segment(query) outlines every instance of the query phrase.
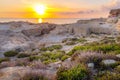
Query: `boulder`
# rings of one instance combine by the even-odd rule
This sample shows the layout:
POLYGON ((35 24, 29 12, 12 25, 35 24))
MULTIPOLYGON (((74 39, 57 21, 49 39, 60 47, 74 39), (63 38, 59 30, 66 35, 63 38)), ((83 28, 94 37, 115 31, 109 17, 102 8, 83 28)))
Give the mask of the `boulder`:
POLYGON ((89 63, 87 64, 88 68, 93 69, 94 69, 94 63, 89 63))
POLYGON ((102 64, 109 65, 117 63, 116 62, 116 61, 112 59, 109 59, 101 61, 104 63, 102 64))
POLYGON ((120 58, 120 54, 119 54, 117 55, 115 56, 119 58, 120 58))

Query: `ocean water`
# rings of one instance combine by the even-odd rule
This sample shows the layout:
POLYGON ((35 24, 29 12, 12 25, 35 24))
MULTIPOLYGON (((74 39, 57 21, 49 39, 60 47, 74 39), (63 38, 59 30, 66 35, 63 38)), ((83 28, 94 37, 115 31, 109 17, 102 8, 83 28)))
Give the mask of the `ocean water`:
POLYGON ((39 18, 41 19, 35 18, 0 18, 0 22, 3 22, 1 23, 5 22, 18 21, 22 21, 36 23, 40 23, 45 22, 59 24, 65 24, 74 23, 78 21, 79 20, 81 19, 79 18, 45 18, 43 19, 39 18))

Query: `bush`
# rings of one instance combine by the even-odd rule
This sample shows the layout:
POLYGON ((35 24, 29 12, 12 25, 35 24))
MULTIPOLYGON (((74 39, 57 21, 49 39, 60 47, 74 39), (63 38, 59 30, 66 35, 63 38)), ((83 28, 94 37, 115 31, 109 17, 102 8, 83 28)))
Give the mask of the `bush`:
POLYGON ((21 53, 20 55, 19 53, 17 57, 19 58, 23 58, 31 56, 29 54, 21 53))
POLYGON ((115 70, 120 73, 120 65, 116 67, 115 70))
POLYGON ((30 56, 29 59, 30 61, 39 60, 41 58, 38 56, 30 56))
POLYGON ((44 53, 42 53, 40 57, 40 60, 45 63, 48 62, 46 63, 50 62, 48 63, 59 61, 57 60, 62 60, 60 59, 64 56, 63 53, 59 52, 55 53, 49 52, 50 53, 46 52, 44 53))
POLYGON ((64 55, 61 59, 63 61, 67 59, 68 58, 70 57, 68 55, 64 55))
POLYGON ((58 60, 62 60, 60 59, 64 56, 63 51, 57 51, 55 52, 44 52, 40 54, 42 55, 36 56, 30 56, 29 59, 31 61, 37 60, 41 60, 41 62, 45 63, 45 64, 58 61, 58 60))
POLYGON ((62 48, 62 46, 60 45, 52 45, 52 46, 40 48, 42 49, 39 50, 44 51, 49 51, 58 50, 62 48))
POLYGON ((60 45, 53 45, 49 47, 47 47, 47 50, 52 51, 56 49, 61 49, 63 47, 60 45))
POLYGON ((0 63, 1 63, 5 61, 9 61, 9 58, 0 58, 0 63))
MULTIPOLYGON (((87 44, 89 45, 77 46, 75 47, 67 54, 71 56, 72 55, 77 51, 91 51, 95 52, 93 51, 98 52, 103 52, 104 54, 108 54, 112 52, 112 54, 119 54, 120 49, 119 51, 120 47, 120 45, 118 44, 95 44, 97 45, 87 44)), ((93 42, 93 44, 94 44, 94 43, 93 42)))
POLYGON ((95 78, 95 80, 120 80, 120 74, 115 73, 108 71, 107 71, 103 73, 99 73, 95 78))
POLYGON ((47 51, 47 48, 43 47, 39 50, 42 51, 47 51))
POLYGON ((8 51, 4 53, 4 56, 9 57, 13 57, 17 55, 19 53, 15 51, 8 51))
POLYGON ((88 77, 88 72, 85 66, 86 65, 81 64, 77 66, 70 69, 66 69, 64 68, 63 67, 58 70, 57 75, 57 80, 82 80, 88 77))

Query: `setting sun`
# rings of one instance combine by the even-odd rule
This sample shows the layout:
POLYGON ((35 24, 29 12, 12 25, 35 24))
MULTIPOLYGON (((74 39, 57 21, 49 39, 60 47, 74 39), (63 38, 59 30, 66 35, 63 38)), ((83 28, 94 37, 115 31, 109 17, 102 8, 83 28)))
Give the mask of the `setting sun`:
POLYGON ((43 5, 36 5, 34 8, 37 14, 41 15, 45 14, 46 7, 43 5))

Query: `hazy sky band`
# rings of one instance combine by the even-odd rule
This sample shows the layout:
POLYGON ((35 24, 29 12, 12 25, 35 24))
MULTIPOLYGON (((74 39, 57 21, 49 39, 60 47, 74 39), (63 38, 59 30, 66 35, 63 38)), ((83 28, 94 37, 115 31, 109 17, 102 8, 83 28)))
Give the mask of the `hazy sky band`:
POLYGON ((60 1, 56 0, 0 0, 0 17, 5 18, 9 17, 20 18, 35 18, 39 17, 48 18, 79 18, 77 17, 82 18, 99 17, 107 17, 107 15, 110 9, 117 8, 119 8, 120 7, 119 5, 120 1, 118 0, 58 0, 60 1), (37 4, 43 4, 47 6, 48 7, 47 14, 46 16, 42 16, 36 15, 32 8, 32 7, 37 4))

